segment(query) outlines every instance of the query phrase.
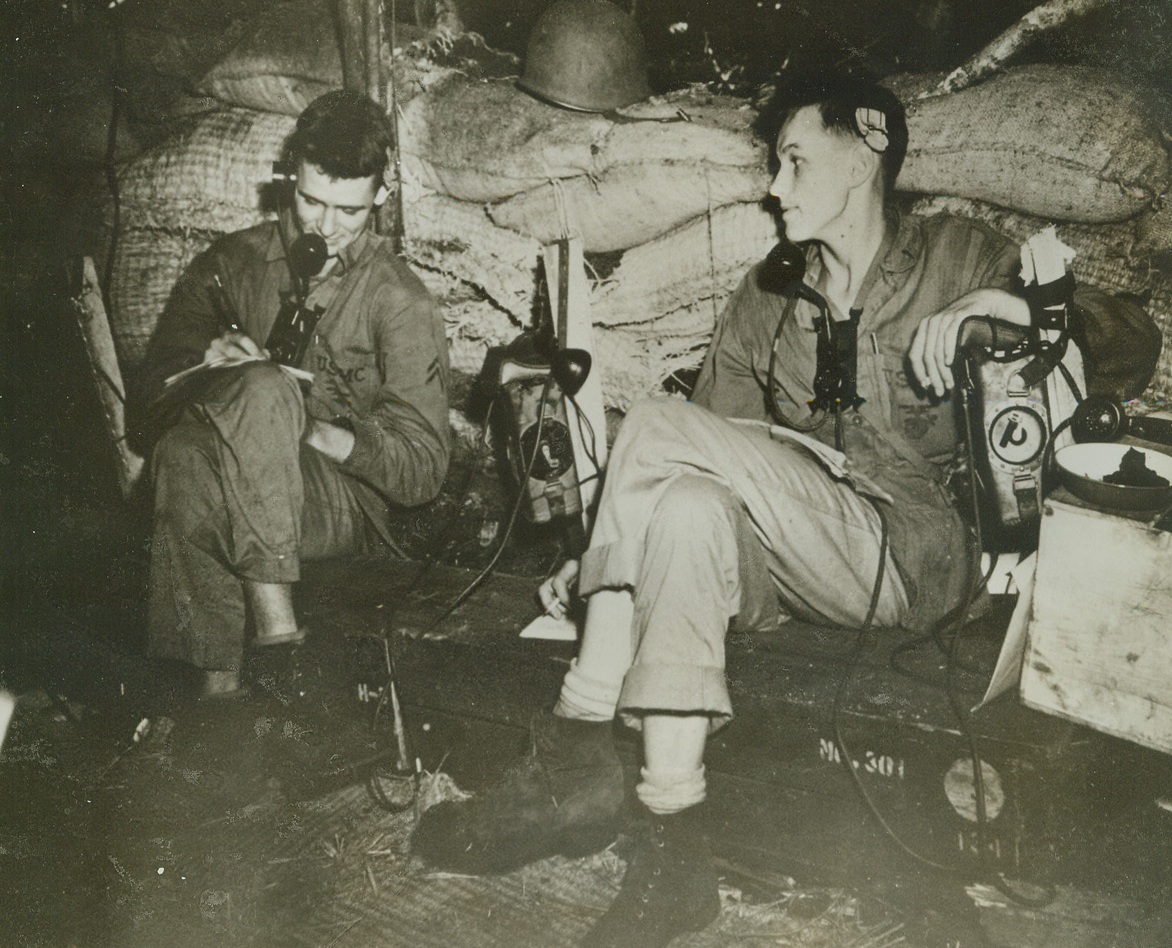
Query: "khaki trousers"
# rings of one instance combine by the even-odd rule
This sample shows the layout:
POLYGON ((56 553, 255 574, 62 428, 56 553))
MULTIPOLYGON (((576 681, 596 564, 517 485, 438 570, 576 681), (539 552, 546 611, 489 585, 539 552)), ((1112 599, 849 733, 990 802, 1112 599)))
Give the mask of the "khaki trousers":
MULTIPOLYGON (((610 637, 616 679, 623 682, 618 709, 628 720, 653 711, 709 715, 716 727, 733 714, 725 681, 725 634, 732 622, 739 630, 772 630, 791 616, 844 627, 858 627, 865 619, 877 576, 882 526, 873 503, 844 481, 833 478, 808 449, 771 437, 768 427, 732 422, 692 403, 667 398, 638 403, 625 418, 610 459, 590 546, 581 563, 580 592, 585 596, 602 589, 630 589, 635 604, 631 628, 587 631, 610 637)), ((907 597, 889 550, 875 622, 880 625, 896 625, 907 611, 907 597)))
POLYGON ((367 549, 373 541, 370 527, 354 496, 353 483, 328 457, 301 443, 307 416, 298 383, 273 363, 259 362, 211 373, 199 397, 160 440, 152 456, 155 516, 151 548, 149 615, 150 654, 207 669, 238 669, 242 664, 246 618, 243 580, 289 584, 299 579, 301 560, 367 549))

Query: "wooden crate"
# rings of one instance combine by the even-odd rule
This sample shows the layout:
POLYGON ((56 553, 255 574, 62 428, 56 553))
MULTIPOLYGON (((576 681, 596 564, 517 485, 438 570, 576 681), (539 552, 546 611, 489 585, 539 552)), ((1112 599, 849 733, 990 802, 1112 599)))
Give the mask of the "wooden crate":
POLYGON ((1164 752, 1172 752, 1172 533, 1148 526, 1143 519, 1109 513, 1084 505, 1065 494, 1046 501, 1040 536, 1035 596, 1021 681, 1021 700, 1027 705, 1164 752))

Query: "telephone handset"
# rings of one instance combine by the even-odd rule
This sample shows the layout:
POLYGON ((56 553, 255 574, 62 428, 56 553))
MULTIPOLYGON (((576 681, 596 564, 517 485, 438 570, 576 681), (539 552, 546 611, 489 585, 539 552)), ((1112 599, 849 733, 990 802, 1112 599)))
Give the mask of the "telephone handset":
MULTIPOLYGON (((308 307, 309 280, 320 273, 326 264, 329 255, 327 243, 319 234, 301 233, 291 243, 280 225, 278 231, 282 244, 293 287, 293 297, 282 303, 265 342, 265 347, 274 361, 294 367, 300 365, 324 310, 320 306, 308 307)), ((276 185, 293 184, 296 180, 296 163, 286 160, 272 163, 272 182, 276 185)))

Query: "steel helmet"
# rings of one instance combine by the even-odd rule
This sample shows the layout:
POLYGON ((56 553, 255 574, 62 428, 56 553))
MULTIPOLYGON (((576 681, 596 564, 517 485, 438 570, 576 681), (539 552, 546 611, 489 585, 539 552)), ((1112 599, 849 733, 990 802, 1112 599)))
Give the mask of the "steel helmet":
POLYGON ((644 40, 633 18, 608 0, 559 0, 547 8, 538 19, 529 40, 523 74, 518 84, 522 89, 539 98, 561 107, 592 112, 602 112, 624 107, 651 95, 647 82, 644 40))

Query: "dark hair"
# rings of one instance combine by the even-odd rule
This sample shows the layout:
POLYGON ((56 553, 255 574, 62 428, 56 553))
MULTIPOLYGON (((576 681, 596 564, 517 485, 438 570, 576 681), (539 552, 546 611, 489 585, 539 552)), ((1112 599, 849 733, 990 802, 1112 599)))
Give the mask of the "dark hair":
POLYGON ((834 72, 826 73, 784 75, 778 79, 775 91, 762 108, 755 124, 755 132, 771 144, 775 142, 785 122, 798 110, 807 106, 817 106, 827 130, 859 138, 865 137, 856 120, 857 109, 871 109, 884 113, 886 128, 887 147, 880 152, 886 194, 891 195, 907 151, 908 135, 905 109, 896 95, 871 76, 834 72))
POLYGON ((287 146, 288 157, 295 163, 303 160, 316 167, 332 178, 364 178, 373 176, 381 185, 388 162, 388 149, 394 146, 393 130, 388 118, 379 106, 366 96, 352 91, 338 90, 323 94, 308 105, 299 117, 287 146))

